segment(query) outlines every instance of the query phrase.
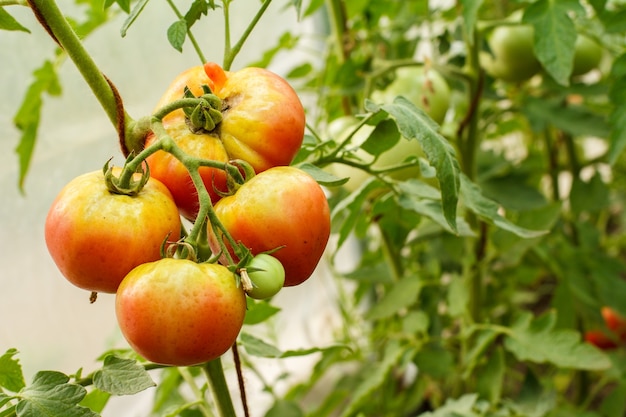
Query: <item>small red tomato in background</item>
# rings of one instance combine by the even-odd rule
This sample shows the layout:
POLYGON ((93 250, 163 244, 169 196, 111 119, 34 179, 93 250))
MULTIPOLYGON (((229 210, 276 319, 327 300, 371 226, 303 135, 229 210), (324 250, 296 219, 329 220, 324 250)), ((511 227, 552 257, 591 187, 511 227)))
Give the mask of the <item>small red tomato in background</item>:
POLYGON ((94 292, 115 293, 124 276, 136 266, 146 262, 154 261, 161 258, 161 247, 166 238, 174 241, 179 239, 181 220, 176 206, 168 189, 160 181, 150 178, 136 197, 109 192, 102 171, 95 171, 75 178, 64 187, 53 202, 45 221, 45 240, 52 258, 63 275, 73 284, 81 288, 94 292))
POLYGON ((609 307, 604 306, 601 310, 601 314, 608 328, 619 337, 622 341, 626 342, 626 319, 620 315, 614 310, 609 307))
POLYGON ((131 271, 121 283, 116 296, 116 315, 123 335, 134 350, 146 359, 156 363, 178 366, 196 365, 215 359, 225 353, 234 343, 242 327, 246 309, 244 290, 237 284, 233 273, 223 266, 209 263, 199 264, 189 260, 164 258, 158 261, 141 265, 131 271))
POLYGON ((585 341, 603 350, 607 350, 616 348, 618 346, 616 342, 603 332, 599 330, 590 330, 584 333, 584 337, 585 341))
MULTIPOLYGON (((310 175, 295 167, 275 167, 256 175, 238 189, 234 195, 223 198, 214 207, 217 217, 236 241, 245 245, 254 255, 282 247, 271 255, 278 259, 285 269, 285 286, 292 286, 300 284, 310 277, 322 256, 330 234, 330 209, 323 190, 320 186, 310 175)), ((210 241, 213 249, 216 253, 221 249, 209 225, 210 241)))
MULTIPOLYGON (((186 116, 180 108, 163 117, 163 124, 167 132, 184 151, 193 156, 221 161, 244 159, 258 173, 275 166, 285 166, 290 164, 302 145, 305 126, 305 115, 303 106, 293 88, 281 77, 267 70, 259 68, 246 68, 232 72, 225 72, 218 64, 208 63, 203 66, 192 67, 177 76, 157 104, 157 109, 183 97, 185 86, 196 96, 204 95, 203 85, 209 86, 214 94, 221 99, 222 121, 211 131, 191 132, 185 121, 186 116)), ((153 176, 163 181, 170 189, 184 216, 191 219, 195 218, 198 208, 197 196, 191 186, 191 180, 180 162, 165 152, 159 151, 147 159, 153 176)), ((201 175, 215 202, 220 198, 213 190, 213 185, 223 191, 225 176, 216 169, 202 168, 201 175)), ((145 145, 151 144, 155 139, 150 134, 145 145)))

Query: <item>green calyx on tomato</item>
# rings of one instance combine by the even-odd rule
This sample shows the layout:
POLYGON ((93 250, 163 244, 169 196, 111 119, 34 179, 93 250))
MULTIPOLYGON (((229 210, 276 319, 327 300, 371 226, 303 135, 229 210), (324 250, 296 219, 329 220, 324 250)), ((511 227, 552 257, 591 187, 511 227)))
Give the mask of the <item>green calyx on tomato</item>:
MULTIPOLYGON (((76 286, 94 292, 115 293, 124 276, 138 265, 160 259, 162 245, 166 239, 176 241, 180 237, 181 221, 178 210, 168 189, 158 180, 150 177, 139 192, 133 196, 109 192, 102 170, 88 173, 75 178, 62 189, 50 207, 45 224, 45 239, 50 255, 65 278, 76 286)), ((112 168, 112 174, 120 174, 121 168, 112 168)), ((137 173, 133 175, 135 181, 140 181, 141 174, 137 173)))
MULTIPOLYGON (((205 95, 205 85, 221 102, 221 120, 210 132, 204 128, 193 134, 187 123, 188 118, 183 109, 177 109, 162 117, 163 125, 168 134, 183 151, 195 157, 223 162, 238 159, 248 162, 257 174, 272 167, 289 165, 301 147, 304 136, 305 122, 304 108, 293 88, 281 77, 265 69, 259 68, 245 68, 230 73, 213 63, 208 63, 203 66, 192 67, 177 76, 161 98, 156 107, 160 109, 184 96, 186 89, 196 97, 205 95)), ((198 197, 186 169, 181 162, 165 151, 159 151, 146 158, 153 176, 165 183, 171 191, 182 214, 189 219, 194 219, 199 209, 198 197)), ((200 174, 213 202, 222 198, 216 190, 226 191, 226 176, 222 170, 216 168, 200 167, 200 174)), ((158 139, 152 134, 146 138, 146 147, 158 139)), ((205 115, 203 110, 198 110, 198 118, 202 119, 205 115)), ((215 113, 211 110, 204 109, 209 113, 215 113)))
MULTIPOLYGON (((191 108, 187 107, 183 108, 185 114, 189 123, 188 124, 193 133, 203 132, 212 132, 223 119, 222 110, 222 103, 220 99, 212 93, 210 88, 206 85, 201 85, 204 94, 198 98, 202 99, 199 104, 191 108)), ((184 98, 196 98, 192 92, 186 86, 184 93, 184 98)))
MULTIPOLYGON (((239 187, 235 194, 223 198, 215 204, 214 209, 216 216, 235 242, 244 246, 254 255, 269 252, 280 261, 285 271, 285 286, 299 285, 310 277, 322 256, 330 235, 330 209, 323 189, 310 175, 297 168, 288 166, 271 168, 258 174, 239 187)), ((223 240, 223 236, 209 226, 209 241, 214 253, 224 253, 228 251, 233 258, 237 257, 231 245, 223 240)), ((224 255, 220 261, 225 264, 230 263, 224 255)))
POLYGON ((530 25, 518 24, 497 26, 487 34, 486 39, 490 51, 481 51, 479 57, 481 65, 490 76, 509 82, 519 82, 526 81, 539 72, 541 65, 534 53, 534 28, 530 25))
POLYGON ((234 343, 242 327, 246 310, 245 292, 237 284, 234 274, 224 266, 210 263, 196 263, 190 260, 165 258, 160 260, 140 265, 131 271, 120 284, 115 301, 116 316, 122 333, 132 348, 143 357, 155 363, 177 366, 197 365, 217 358, 226 352, 234 343))
POLYGON ((285 270, 281 263, 277 258, 265 253, 260 253, 252 258, 250 262, 245 267, 240 270, 244 290, 249 297, 256 299, 266 299, 275 295, 283 288, 285 280, 285 270))

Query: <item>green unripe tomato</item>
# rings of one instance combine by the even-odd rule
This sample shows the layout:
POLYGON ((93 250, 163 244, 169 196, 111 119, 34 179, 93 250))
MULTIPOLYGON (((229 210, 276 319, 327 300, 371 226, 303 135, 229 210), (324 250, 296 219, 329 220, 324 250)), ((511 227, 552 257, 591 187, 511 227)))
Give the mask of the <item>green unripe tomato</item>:
POLYGON ((479 56, 480 63, 487 73, 493 77, 508 82, 519 82, 527 80, 533 76, 542 68, 534 53, 534 30, 532 26, 528 25, 505 25, 497 27, 487 34, 487 40, 491 53, 482 50, 479 56))
POLYGON ((598 67, 602 58, 603 52, 602 46, 588 37, 583 35, 579 35, 576 40, 575 47, 572 76, 577 76, 585 74, 598 67))
POLYGON ((263 253, 255 256, 246 267, 248 276, 252 282, 253 288, 247 291, 248 296, 255 299, 266 299, 275 295, 282 289, 285 281, 285 271, 283 266, 278 259, 268 254, 263 253))
POLYGON ((381 103, 391 103, 396 96, 402 95, 418 107, 424 110, 433 120, 439 124, 443 122, 448 109, 450 105, 450 89, 444 78, 435 70, 431 68, 427 69, 421 66, 409 66, 398 68, 395 73, 396 77, 383 91, 376 91, 372 93, 372 100, 381 103))

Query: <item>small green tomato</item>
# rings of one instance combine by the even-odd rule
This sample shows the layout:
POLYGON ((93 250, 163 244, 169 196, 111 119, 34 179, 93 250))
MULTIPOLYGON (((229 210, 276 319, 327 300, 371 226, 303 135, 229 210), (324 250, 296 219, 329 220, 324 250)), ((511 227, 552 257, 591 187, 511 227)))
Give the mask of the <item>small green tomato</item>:
POLYGON ((252 288, 245 290, 248 296, 255 299, 266 299, 278 293, 283 287, 285 280, 285 271, 283 266, 278 259, 268 254, 263 253, 255 256, 246 267, 246 273, 252 283, 252 288))

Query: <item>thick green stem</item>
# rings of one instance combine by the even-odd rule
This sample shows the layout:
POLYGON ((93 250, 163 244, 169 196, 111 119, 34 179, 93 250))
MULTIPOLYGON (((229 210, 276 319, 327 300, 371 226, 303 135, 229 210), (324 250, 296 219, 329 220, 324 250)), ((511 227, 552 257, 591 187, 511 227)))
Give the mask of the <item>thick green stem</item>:
POLYGON ((54 0, 28 0, 30 5, 38 20, 63 49, 74 63, 96 97, 112 123, 117 129, 122 121, 125 127, 131 126, 133 119, 123 110, 121 102, 112 85, 100 70, 82 44, 79 38, 65 18, 54 0), (119 121, 121 113, 124 120, 119 121))
POLYGON ((226 380, 224 374, 221 358, 216 359, 206 363, 202 368, 209 381, 210 387, 218 408, 220 417, 237 417, 234 408, 226 380))
POLYGON ((230 42, 230 32, 229 13, 228 6, 231 1, 224 1, 224 11, 226 35, 227 40, 225 44, 223 68, 229 71, 235 58, 238 54, 249 36, 271 3, 271 0, 265 0, 253 18, 236 44, 231 47, 230 42))

